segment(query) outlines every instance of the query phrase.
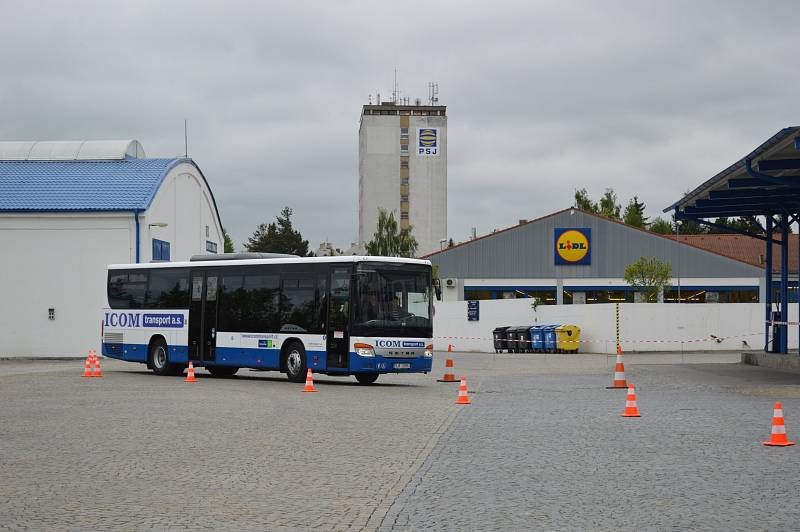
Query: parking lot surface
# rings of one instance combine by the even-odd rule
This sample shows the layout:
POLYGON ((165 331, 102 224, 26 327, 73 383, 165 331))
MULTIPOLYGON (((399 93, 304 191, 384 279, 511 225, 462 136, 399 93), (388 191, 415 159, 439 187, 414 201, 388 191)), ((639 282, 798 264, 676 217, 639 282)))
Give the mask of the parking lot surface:
POLYGON ((774 400, 783 402, 789 436, 800 437, 800 377, 736 364, 737 354, 633 355, 625 357, 629 380, 637 385, 640 419, 621 418, 626 392, 607 389, 615 360, 599 355, 498 355, 453 353, 436 355, 434 375, 381 376, 376 386, 358 386, 355 380, 317 376, 317 394, 306 394, 279 374, 244 370, 234 379, 215 379, 198 370, 199 382, 187 385, 182 378, 156 377, 139 365, 105 361, 103 379, 81 379, 82 362, 0 362, 0 529, 67 529, 74 530, 143 529, 398 530, 651 529, 684 528, 738 529, 795 528, 800 517, 795 490, 800 483, 800 448, 766 448, 774 400), (457 385, 436 383, 447 355, 455 359, 457 374, 467 374, 473 405, 455 406, 457 385))

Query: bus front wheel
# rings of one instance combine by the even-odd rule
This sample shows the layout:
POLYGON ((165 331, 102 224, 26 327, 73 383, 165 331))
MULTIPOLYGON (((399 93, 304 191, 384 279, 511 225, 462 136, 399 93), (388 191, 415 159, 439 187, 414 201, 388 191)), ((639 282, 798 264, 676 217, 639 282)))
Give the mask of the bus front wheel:
POLYGON ((168 347, 165 341, 159 338, 154 341, 150 346, 149 359, 150 366, 154 373, 161 376, 176 375, 180 374, 183 368, 177 364, 173 364, 169 362, 169 354, 168 347))
POLYGON ((302 344, 298 342, 292 342, 286 347, 284 358, 284 365, 287 376, 290 381, 299 383, 305 381, 307 368, 306 361, 306 355, 305 350, 302 344))
POLYGON ((378 373, 356 373, 355 376, 358 382, 363 385, 373 384, 377 379, 379 375, 378 373))

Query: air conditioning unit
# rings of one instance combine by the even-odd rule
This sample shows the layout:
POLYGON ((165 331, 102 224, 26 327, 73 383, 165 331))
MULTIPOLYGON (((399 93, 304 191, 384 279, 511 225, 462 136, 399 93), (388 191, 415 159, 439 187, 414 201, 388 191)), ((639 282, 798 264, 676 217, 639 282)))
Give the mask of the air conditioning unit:
POLYGON ((451 278, 447 278, 443 280, 444 282, 444 286, 447 288, 454 288, 458 285, 456 279, 451 278))

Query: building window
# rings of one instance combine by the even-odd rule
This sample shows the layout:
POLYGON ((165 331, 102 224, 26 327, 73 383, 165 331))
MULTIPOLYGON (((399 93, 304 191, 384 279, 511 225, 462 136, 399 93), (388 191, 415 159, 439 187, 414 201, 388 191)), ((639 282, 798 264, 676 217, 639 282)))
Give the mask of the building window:
MULTIPOLYGON (((401 159, 400 164, 400 168, 403 169, 408 169, 409 167, 409 162, 407 158, 403 159, 401 159)), ((407 150, 407 145, 406 148, 407 150)))
POLYGON ((407 212, 401 212, 400 216, 401 220, 408 220, 409 218, 409 213, 407 212))
POLYGON ((400 151, 401 155, 408 155, 409 153, 408 144, 401 144, 400 147, 400 151))
POLYGON ((409 179, 408 177, 405 177, 401 178, 401 185, 409 185, 409 179))
POLYGON ((401 195, 401 202, 408 202, 409 200, 409 196, 407 195, 401 195))
POLYGON ((152 261, 170 261, 170 243, 168 242, 157 239, 152 239, 152 261))
POLYGON ((404 139, 406 139, 406 141, 409 137, 409 128, 407 127, 402 127, 401 129, 400 136, 401 140, 404 139))
POLYGON ((213 254, 217 254, 218 250, 218 248, 217 243, 210 241, 206 241, 206 251, 209 253, 213 254))
POLYGON ((210 229, 208 225, 206 225, 205 228, 205 235, 207 238, 210 237, 210 229))

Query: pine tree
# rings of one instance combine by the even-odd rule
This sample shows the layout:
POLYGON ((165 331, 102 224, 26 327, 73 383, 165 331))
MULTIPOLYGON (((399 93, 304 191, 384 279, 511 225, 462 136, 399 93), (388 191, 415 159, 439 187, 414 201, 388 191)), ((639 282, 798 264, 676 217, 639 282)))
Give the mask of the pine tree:
POLYGON ((247 250, 253 252, 280 253, 292 254, 303 257, 308 255, 308 240, 303 240, 299 231, 294 230, 291 220, 293 212, 287 205, 276 218, 276 222, 268 224, 262 223, 244 245, 247 250))
POLYGON ((629 202, 625 209, 623 216, 623 220, 626 224, 641 228, 646 228, 649 219, 644 215, 645 209, 645 204, 641 202, 638 202, 638 197, 634 196, 629 202))

